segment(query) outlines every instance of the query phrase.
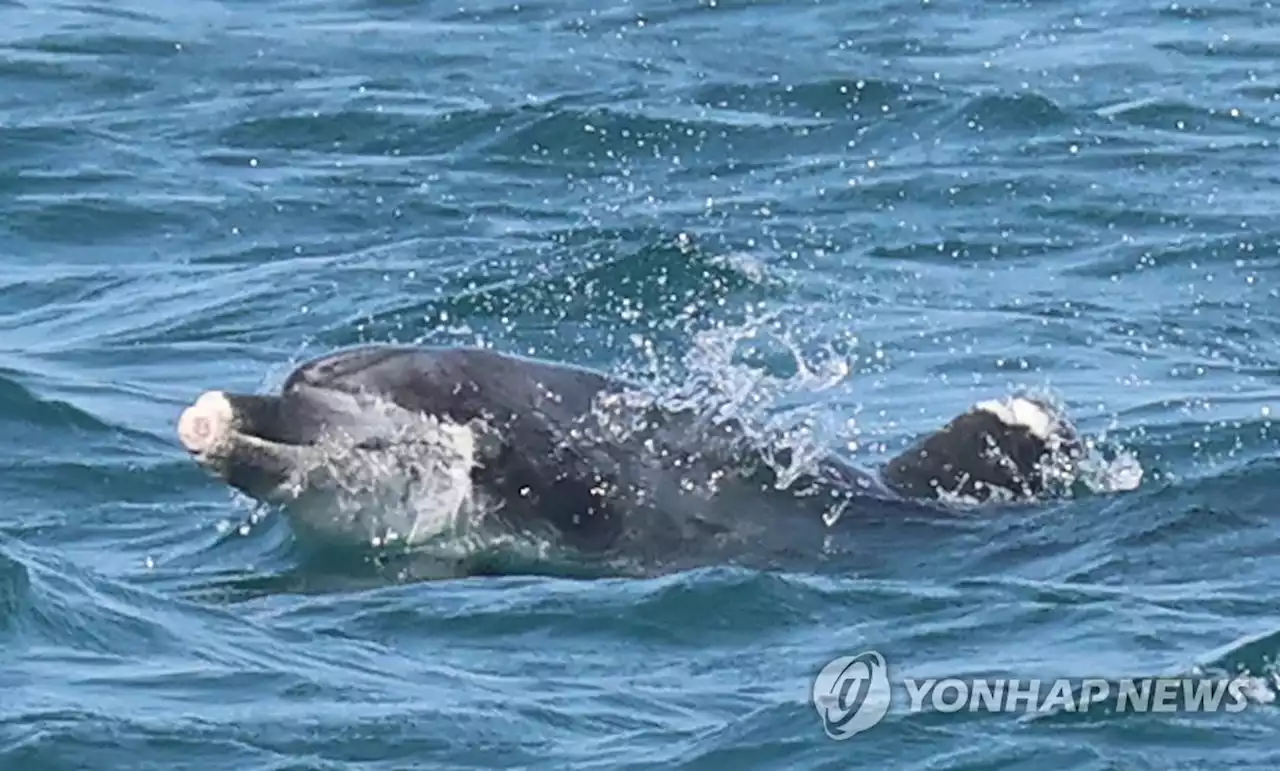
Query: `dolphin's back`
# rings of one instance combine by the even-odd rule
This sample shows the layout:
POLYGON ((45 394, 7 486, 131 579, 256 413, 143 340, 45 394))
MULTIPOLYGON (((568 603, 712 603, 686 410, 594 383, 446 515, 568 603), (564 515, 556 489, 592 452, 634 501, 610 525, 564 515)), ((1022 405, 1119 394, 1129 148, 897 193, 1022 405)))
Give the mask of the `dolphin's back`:
POLYGON ((373 346, 340 351, 302 364, 289 376, 283 387, 284 393, 311 386, 355 393, 364 392, 387 398, 403 408, 466 422, 486 414, 510 420, 533 407, 547 409, 549 401, 559 406, 554 411, 562 417, 589 412, 594 397, 603 390, 624 388, 626 384, 586 369, 522 358, 478 348, 439 348, 373 346))

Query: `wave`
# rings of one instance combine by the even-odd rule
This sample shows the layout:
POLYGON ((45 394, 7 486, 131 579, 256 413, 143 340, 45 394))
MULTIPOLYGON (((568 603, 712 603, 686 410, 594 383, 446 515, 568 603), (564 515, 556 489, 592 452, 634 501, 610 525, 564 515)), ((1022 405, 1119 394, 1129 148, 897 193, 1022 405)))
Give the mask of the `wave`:
POLYGON ((544 264, 536 273, 518 270, 510 261, 492 258, 476 260, 466 272, 451 279, 461 290, 443 293, 442 297, 360 315, 355 339, 350 321, 320 337, 328 344, 341 345, 370 340, 437 340, 449 337, 452 327, 462 342, 470 336, 467 323, 495 319, 512 326, 524 318, 566 324, 589 321, 594 324, 610 319, 635 323, 644 318, 659 319, 674 332, 683 332, 718 307, 724 298, 769 292, 770 281, 747 266, 703 250, 688 235, 656 240, 592 229, 575 229, 560 232, 549 239, 558 246, 557 262, 544 264), (619 252, 616 243, 650 239, 652 245, 619 252))

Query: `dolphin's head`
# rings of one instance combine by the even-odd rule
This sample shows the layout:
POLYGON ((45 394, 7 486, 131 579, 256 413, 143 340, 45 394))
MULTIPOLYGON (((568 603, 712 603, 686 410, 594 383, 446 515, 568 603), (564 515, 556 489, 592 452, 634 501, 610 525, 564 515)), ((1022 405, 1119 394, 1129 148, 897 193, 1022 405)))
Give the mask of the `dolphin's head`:
POLYGON ((285 487, 301 461, 300 448, 307 443, 292 441, 280 436, 276 429, 282 409, 280 397, 240 395, 217 391, 210 391, 203 394, 180 415, 177 428, 178 437, 189 454, 204 468, 234 488, 256 500, 271 503, 281 498, 285 487))
POLYGON ((327 541, 339 540, 372 543, 434 535, 455 519, 471 493, 470 473, 477 461, 474 429, 406 410, 369 394, 293 382, 280 396, 235 394, 221 391, 206 392, 182 413, 177 426, 178 437, 190 455, 208 472, 256 501, 283 506, 295 531, 327 541))
POLYGON ((1021 394, 1004 400, 983 401, 888 462, 884 480, 901 493, 915 497, 948 497, 978 501, 997 499, 1034 499, 1044 494, 1056 482, 1069 479, 1085 452, 1077 432, 1063 413, 1045 400, 1021 394))

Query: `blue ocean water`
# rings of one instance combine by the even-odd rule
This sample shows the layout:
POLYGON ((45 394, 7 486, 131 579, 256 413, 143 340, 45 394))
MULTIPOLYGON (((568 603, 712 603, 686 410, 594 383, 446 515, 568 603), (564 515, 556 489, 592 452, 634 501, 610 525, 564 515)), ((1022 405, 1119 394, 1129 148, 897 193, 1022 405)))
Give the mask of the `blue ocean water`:
POLYGON ((1280 713, 1264 702, 1240 712, 1024 715, 891 709, 884 722, 844 742, 828 739, 810 694, 815 675, 831 658, 877 650, 895 677, 1123 678, 1207 670, 1252 674, 1265 694, 1280 641, 1276 426, 1280 322, 1280 10, 1270 2, 1051 2, 649 0, 633 2, 7 1, 0 10, 0 769, 817 768, 992 769, 1276 768, 1280 713), (279 515, 253 508, 192 464, 174 438, 179 410, 208 388, 264 392, 304 358, 357 342, 476 344, 678 383, 709 382, 750 390, 761 412, 808 417, 813 438, 872 466, 978 400, 1029 387, 1057 394, 1110 465, 1076 497, 929 523, 867 526, 863 559, 838 570, 752 570, 723 564, 648 578, 503 575, 422 582, 305 559, 279 515))

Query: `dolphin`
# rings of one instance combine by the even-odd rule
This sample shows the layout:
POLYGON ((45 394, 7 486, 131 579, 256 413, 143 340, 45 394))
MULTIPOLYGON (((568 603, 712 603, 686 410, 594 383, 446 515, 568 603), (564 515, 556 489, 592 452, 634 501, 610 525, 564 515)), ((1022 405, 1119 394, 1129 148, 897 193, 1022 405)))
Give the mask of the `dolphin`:
POLYGON ((659 560, 712 543, 760 544, 774 532, 799 529, 819 537, 864 502, 1027 501, 1046 496, 1056 475, 1082 456, 1082 443, 1066 416, 1045 401, 1020 396, 982 401, 872 471, 831 453, 815 461, 790 485, 775 470, 790 450, 763 446, 738 419, 714 419, 690 409, 674 410, 635 400, 636 384, 587 368, 477 348, 374 345, 336 351, 297 366, 276 394, 203 393, 179 416, 176 434, 192 458, 215 477, 256 501, 281 507, 296 534, 323 541, 383 545, 398 541, 414 545, 444 533, 482 532, 534 536, 572 549, 602 554, 634 554, 659 560))

